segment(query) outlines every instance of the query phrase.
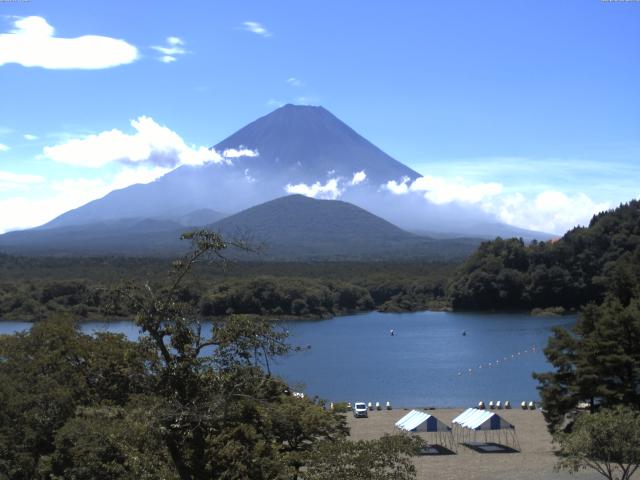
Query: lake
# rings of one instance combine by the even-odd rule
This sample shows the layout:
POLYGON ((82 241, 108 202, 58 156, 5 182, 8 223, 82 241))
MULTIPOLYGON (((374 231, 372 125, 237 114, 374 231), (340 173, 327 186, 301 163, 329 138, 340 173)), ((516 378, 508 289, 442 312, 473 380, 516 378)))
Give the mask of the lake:
MULTIPOLYGON (((277 322, 281 327, 289 330, 291 343, 312 348, 279 360, 272 368, 291 384, 307 393, 333 401, 391 402, 393 406, 414 407, 458 407, 474 405, 479 401, 509 400, 514 406, 522 401, 538 400, 537 383, 531 377, 532 371, 546 371, 551 368, 542 353, 553 326, 569 326, 575 323, 575 317, 534 317, 524 314, 491 314, 439 312, 393 313, 370 312, 363 314, 339 317, 327 320, 277 322)), ((101 330, 123 333, 132 339, 138 336, 138 329, 129 321, 112 323, 90 322, 82 325, 83 331, 89 333, 101 330)), ((5 321, 0 323, 0 333, 10 333, 28 328, 30 323, 5 321)))

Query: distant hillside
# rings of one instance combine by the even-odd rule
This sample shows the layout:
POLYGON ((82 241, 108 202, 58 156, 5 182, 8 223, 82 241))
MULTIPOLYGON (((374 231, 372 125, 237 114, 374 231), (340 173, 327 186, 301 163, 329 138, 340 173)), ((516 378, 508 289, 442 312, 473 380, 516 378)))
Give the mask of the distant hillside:
POLYGON ((527 243, 534 240, 543 241, 559 238, 558 236, 542 232, 534 231, 500 223, 476 223, 463 228, 456 232, 428 231, 412 231, 419 235, 445 239, 445 238, 468 237, 479 238, 485 240, 492 240, 497 237, 508 238, 522 238, 527 243))
POLYGON ((107 221, 85 225, 79 225, 11 232, 0 235, 0 251, 13 254, 58 255, 70 256, 113 255, 131 255, 142 256, 173 255, 186 247, 179 240, 180 235, 186 228, 179 223, 166 220, 140 219, 139 218, 107 221))
POLYGON ((640 201, 634 200, 611 211, 601 213, 593 217, 588 227, 575 228, 556 241, 535 242, 526 247, 520 240, 497 240, 483 243, 460 269, 450 288, 452 304, 455 309, 519 309, 555 307, 576 308, 590 302, 601 302, 607 292, 613 293, 625 304, 634 294, 640 294, 640 201))
MULTIPOLYGON (((291 195, 267 202, 218 221, 205 227, 223 233, 225 237, 248 239, 252 244, 264 246, 263 258, 270 260, 376 260, 394 258, 462 259, 471 253, 480 241, 473 239, 436 240, 414 235, 354 205, 341 201, 317 200, 299 195, 291 195)), ((182 253, 189 245, 179 240, 180 235, 189 228, 180 223, 190 220, 201 223, 216 213, 200 211, 181 217, 182 222, 152 219, 132 219, 108 221, 93 224, 41 229, 10 233, 0 236, 0 251, 15 254, 64 255, 97 255, 174 256, 182 253)), ((250 254, 237 254, 242 258, 250 259, 250 254)), ((202 224, 190 227, 203 228, 202 224)))

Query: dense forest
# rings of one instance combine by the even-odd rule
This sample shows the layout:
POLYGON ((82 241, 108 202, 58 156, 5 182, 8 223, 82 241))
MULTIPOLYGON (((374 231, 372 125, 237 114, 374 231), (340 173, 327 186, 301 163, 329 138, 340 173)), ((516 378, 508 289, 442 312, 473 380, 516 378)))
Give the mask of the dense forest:
MULTIPOLYGON (((447 308, 446 287, 456 264, 421 262, 254 262, 232 262, 221 268, 219 263, 199 265, 197 279, 185 282, 182 294, 205 317, 237 313, 278 317, 321 318, 376 309, 382 311, 411 311, 447 308)), ((81 319, 132 318, 134 311, 118 295, 119 286, 127 282, 161 283, 167 276, 167 260, 148 258, 91 257, 83 258, 35 257, 19 257, 0 255, 0 319, 41 320, 56 313, 69 312, 81 319)))
POLYGON ((588 227, 575 228, 556 241, 534 242, 527 246, 519 239, 499 239, 483 243, 456 273, 449 290, 452 307, 457 310, 519 310, 535 308, 561 307, 565 309, 576 309, 591 302, 601 303, 609 292, 626 304, 640 285, 640 201, 634 200, 615 209, 594 216, 588 227))

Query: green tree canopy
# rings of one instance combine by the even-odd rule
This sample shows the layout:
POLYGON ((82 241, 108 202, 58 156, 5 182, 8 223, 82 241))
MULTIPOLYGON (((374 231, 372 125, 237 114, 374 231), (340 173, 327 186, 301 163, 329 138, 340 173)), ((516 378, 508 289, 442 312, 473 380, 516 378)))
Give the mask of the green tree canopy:
POLYGON ((537 373, 533 376, 538 379, 544 413, 552 432, 558 431, 580 402, 589 402, 593 410, 597 404, 606 407, 618 405, 640 405, 640 300, 634 297, 626 306, 614 296, 609 296, 601 306, 589 305, 583 311, 577 323, 571 330, 555 329, 544 354, 555 368, 553 372, 537 373))
POLYGON ((449 286, 448 292, 454 309, 497 310, 561 307, 574 310, 591 302, 600 303, 607 294, 614 294, 625 306, 640 288, 640 201, 634 200, 611 211, 604 212, 593 217, 588 227, 578 227, 568 232, 559 240, 544 242, 532 242, 529 246, 517 239, 498 239, 481 244, 477 250, 458 270, 449 286))
POLYGON ((593 469, 609 480, 629 480, 640 466, 640 412, 619 406, 613 409, 606 409, 594 414, 584 413, 578 416, 571 433, 558 434, 555 439, 560 445, 559 454, 561 458, 556 468, 577 472, 583 469, 593 469))

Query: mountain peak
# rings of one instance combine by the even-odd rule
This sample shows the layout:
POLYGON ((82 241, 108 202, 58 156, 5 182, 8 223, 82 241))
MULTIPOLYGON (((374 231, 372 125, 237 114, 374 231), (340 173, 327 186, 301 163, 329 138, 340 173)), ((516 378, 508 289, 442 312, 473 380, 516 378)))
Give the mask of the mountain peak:
POLYGON ((355 172, 364 170, 369 180, 378 185, 393 179, 399 179, 403 177, 416 178, 419 174, 391 157, 364 138, 322 106, 286 104, 249 124, 215 146, 215 150, 222 151, 240 146, 257 150, 260 156, 241 160, 242 168, 246 168, 262 177, 272 178, 277 174, 284 183, 305 183, 326 182, 329 174, 334 177, 351 178, 355 172))

